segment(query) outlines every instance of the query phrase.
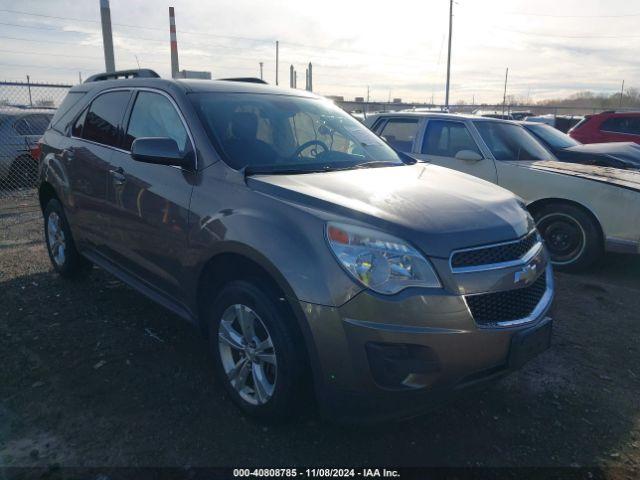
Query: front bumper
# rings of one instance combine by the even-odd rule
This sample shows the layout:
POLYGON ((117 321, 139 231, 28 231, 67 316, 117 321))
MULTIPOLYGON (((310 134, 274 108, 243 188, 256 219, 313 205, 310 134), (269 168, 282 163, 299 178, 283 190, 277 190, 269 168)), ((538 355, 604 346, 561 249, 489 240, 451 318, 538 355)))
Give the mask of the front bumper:
MULTIPOLYGON (((302 302, 301 306, 310 327, 318 356, 318 393, 321 409, 326 416, 343 420, 377 419, 412 416, 430 408, 448 398, 457 391, 499 377, 520 366, 523 361, 513 362, 512 339, 521 332, 550 327, 552 294, 545 296, 527 322, 501 327, 490 327, 477 325, 462 295, 448 294, 441 290, 435 293, 406 291, 389 298, 365 290, 341 307, 321 306, 302 302)), ((552 276, 549 265, 544 274, 552 276)))

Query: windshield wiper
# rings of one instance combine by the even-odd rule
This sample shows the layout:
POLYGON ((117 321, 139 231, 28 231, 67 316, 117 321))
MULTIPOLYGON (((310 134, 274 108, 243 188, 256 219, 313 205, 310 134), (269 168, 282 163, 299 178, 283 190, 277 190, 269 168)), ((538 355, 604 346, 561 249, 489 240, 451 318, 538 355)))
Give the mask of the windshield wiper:
POLYGON ((313 173, 328 171, 332 168, 326 166, 311 168, 279 168, 269 167, 251 166, 247 166, 240 170, 244 173, 245 177, 257 174, 270 174, 277 175, 313 173))

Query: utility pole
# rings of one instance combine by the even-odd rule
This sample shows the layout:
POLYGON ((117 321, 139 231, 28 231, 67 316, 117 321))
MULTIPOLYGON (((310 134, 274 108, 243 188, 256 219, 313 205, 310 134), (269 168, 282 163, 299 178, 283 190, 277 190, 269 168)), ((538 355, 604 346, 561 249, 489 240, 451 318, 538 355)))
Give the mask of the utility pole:
POLYGON ((78 71, 79 83, 82 84, 82 74, 83 73, 79 72, 78 71))
POLYGON ((260 70, 260 79, 263 80, 263 62, 259 62, 260 70))
POLYGON ((30 80, 30 76, 28 75, 26 75, 27 80, 28 92, 29 99, 29 103, 31 107, 33 106, 32 99, 31 89, 30 80))
POLYGON ((506 103, 506 98, 507 86, 509 69, 507 67, 506 71, 504 89, 503 100, 503 104, 502 117, 504 118, 506 103))
POLYGON ((115 65, 113 43, 110 12, 109 0, 100 0, 100 7, 103 41, 105 62, 106 72, 110 73, 115 71, 115 65))
POLYGON ((452 30, 453 8, 453 0, 450 0, 449 25, 448 53, 447 68, 446 90, 445 105, 448 109, 449 106, 450 92, 450 73, 451 65, 452 43, 452 30))
POLYGON ((625 82, 623 79, 622 83, 622 87, 621 89, 620 98, 619 107, 622 108, 623 102, 624 86, 625 82))
POLYGON ((276 63, 275 81, 276 87, 279 83, 278 73, 279 69, 279 41, 276 41, 276 63))

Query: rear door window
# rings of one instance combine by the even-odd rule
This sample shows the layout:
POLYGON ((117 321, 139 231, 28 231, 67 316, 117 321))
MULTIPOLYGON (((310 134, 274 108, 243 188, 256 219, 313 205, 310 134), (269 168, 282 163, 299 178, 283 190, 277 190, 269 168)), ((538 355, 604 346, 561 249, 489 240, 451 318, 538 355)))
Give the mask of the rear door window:
POLYGON ((418 132, 419 119, 409 118, 390 118, 381 130, 380 135, 385 138, 390 145, 396 149, 405 152, 412 152, 414 142, 418 132))
POLYGON ((131 115, 126 135, 124 148, 129 151, 133 142, 136 138, 147 137, 161 137, 174 139, 180 151, 184 153, 187 149, 188 143, 188 134, 178 113, 170 100, 163 95, 151 92, 141 91, 137 96, 131 115))
POLYGON ((105 93, 97 97, 91 104, 87 113, 82 130, 82 138, 101 144, 115 147, 118 146, 120 127, 122 121, 123 115, 128 103, 130 95, 130 91, 116 91, 105 93))
POLYGON ((465 150, 469 150, 482 155, 475 141, 466 126, 462 122, 457 122, 438 120, 430 120, 427 125, 427 129, 423 141, 421 153, 430 155, 454 158, 458 152, 465 150))

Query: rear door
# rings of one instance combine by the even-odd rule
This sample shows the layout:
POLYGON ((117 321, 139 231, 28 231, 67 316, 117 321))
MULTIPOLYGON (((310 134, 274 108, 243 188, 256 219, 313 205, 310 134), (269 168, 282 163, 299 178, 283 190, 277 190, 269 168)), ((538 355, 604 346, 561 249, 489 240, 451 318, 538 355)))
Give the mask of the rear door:
POLYGON ((428 119, 419 150, 414 156, 422 160, 469 174, 497 184, 497 175, 494 161, 484 155, 470 131, 464 122, 452 120, 438 119, 428 119), (463 151, 470 151, 475 153, 479 156, 480 160, 465 160, 458 158, 463 151))
POLYGON ((107 234, 105 230, 107 185, 108 175, 111 168, 110 161, 120 142, 123 116, 131 96, 131 90, 116 90, 100 94, 77 117, 71 127, 72 143, 61 152, 62 162, 66 165, 72 194, 70 201, 71 222, 74 229, 74 237, 93 246, 99 251, 103 251, 107 234))
POLYGON ((109 255, 122 267, 135 276, 157 287, 177 299, 182 298, 182 287, 179 280, 184 264, 187 245, 189 205, 195 177, 193 172, 177 167, 139 162, 132 159, 130 152, 133 140, 143 137, 162 137, 174 139, 181 151, 195 156, 195 149, 182 115, 172 98, 167 93, 151 90, 139 90, 134 95, 132 106, 129 110, 121 149, 114 152, 112 159, 112 171, 108 181, 109 218, 107 222, 109 233, 109 255))

